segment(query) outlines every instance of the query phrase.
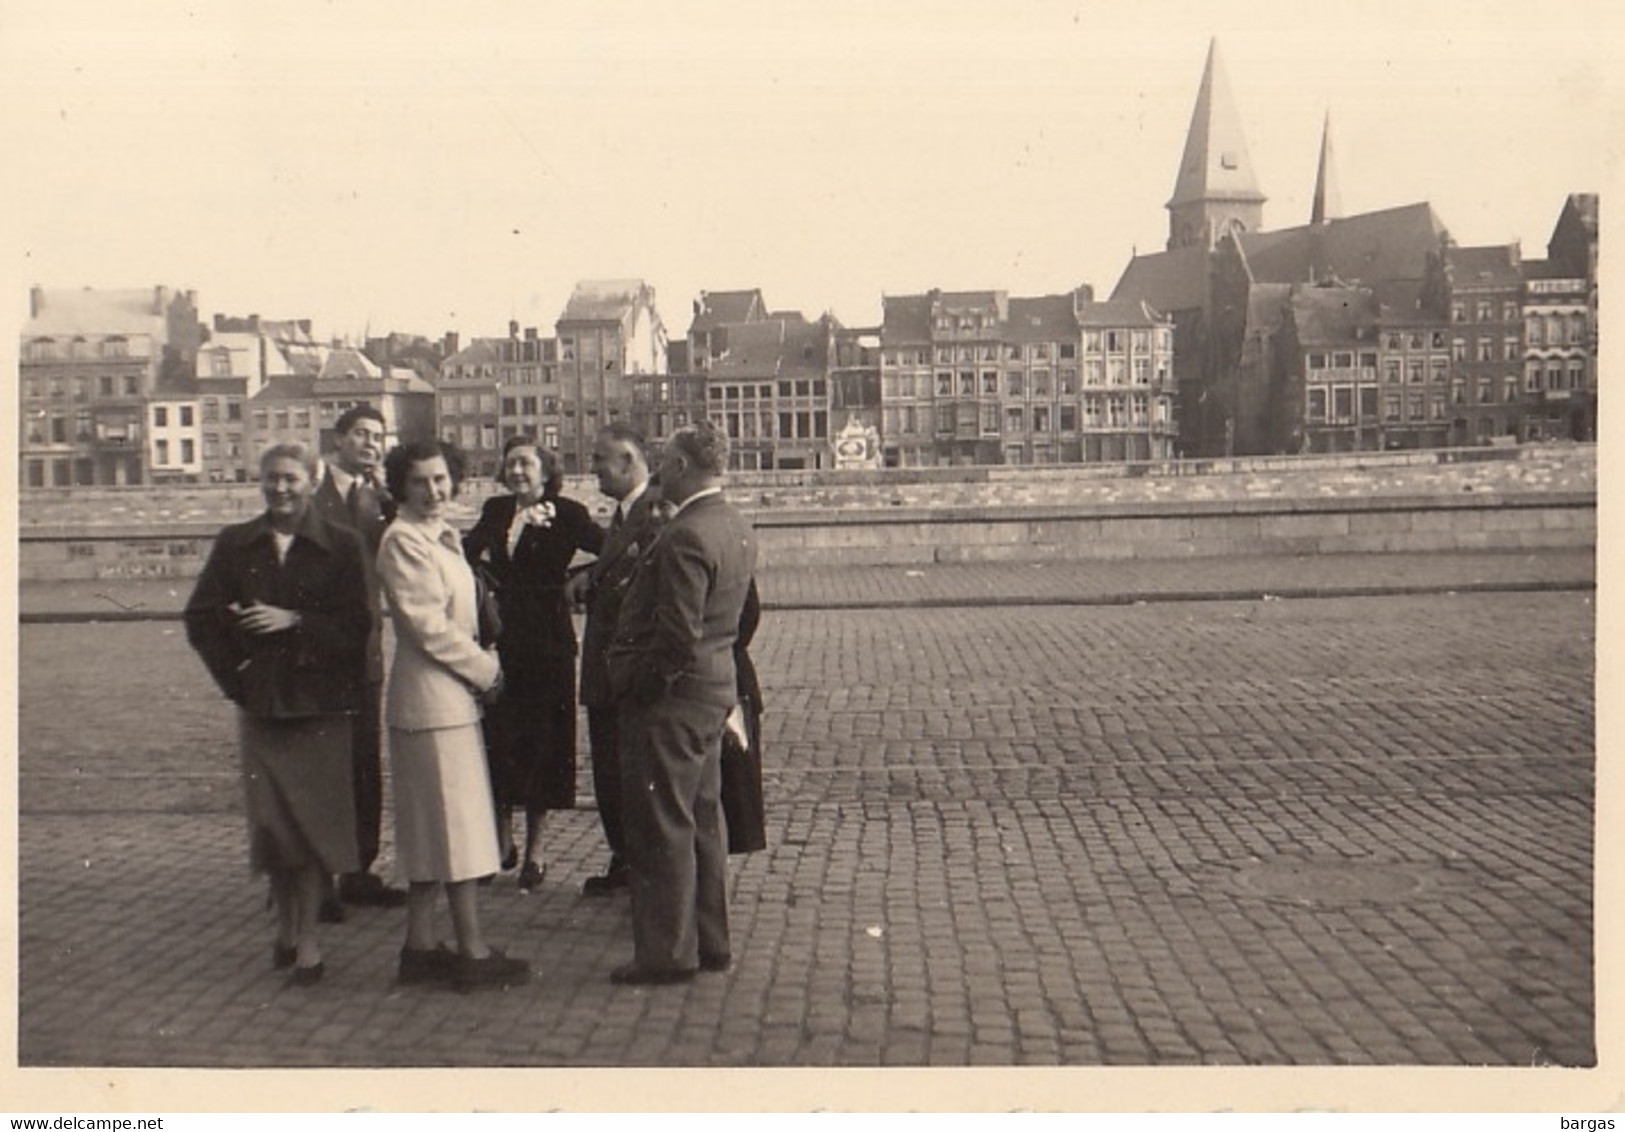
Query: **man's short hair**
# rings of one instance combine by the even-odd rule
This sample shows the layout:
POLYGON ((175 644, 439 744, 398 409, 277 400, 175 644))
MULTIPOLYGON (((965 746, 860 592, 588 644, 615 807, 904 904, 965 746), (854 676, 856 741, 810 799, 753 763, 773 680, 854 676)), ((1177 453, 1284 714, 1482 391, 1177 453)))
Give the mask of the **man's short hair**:
POLYGON ((598 429, 598 435, 613 441, 627 444, 642 458, 645 464, 649 464, 649 456, 647 439, 641 431, 621 421, 611 421, 598 429))
POLYGON ((387 424, 381 411, 367 403, 362 403, 351 407, 338 417, 334 427, 337 434, 343 436, 353 429, 358 421, 365 419, 375 420, 382 428, 387 428, 387 424))
POLYGON ((697 469, 709 475, 720 476, 725 472, 728 463, 729 443, 726 432, 709 419, 702 419, 676 430, 669 440, 697 469))

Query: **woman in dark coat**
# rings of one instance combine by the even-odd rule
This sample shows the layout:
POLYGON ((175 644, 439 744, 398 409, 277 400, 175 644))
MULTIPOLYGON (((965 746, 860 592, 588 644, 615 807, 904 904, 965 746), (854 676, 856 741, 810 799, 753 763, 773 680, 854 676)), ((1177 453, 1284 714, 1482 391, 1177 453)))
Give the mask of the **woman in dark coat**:
POLYGON ((526 814, 525 856, 518 887, 527 893, 539 885, 546 870, 539 838, 545 811, 574 808, 576 793, 576 640, 570 605, 564 593, 567 570, 577 550, 597 554, 606 536, 582 503, 561 496, 562 476, 556 455, 525 435, 505 442, 500 480, 510 491, 486 501, 478 523, 464 538, 465 556, 495 589, 502 630, 498 645, 506 691, 484 720, 505 870, 519 864, 511 827, 513 809, 522 805, 526 814))
POLYGON ((325 876, 354 872, 358 865, 351 765, 352 717, 359 707, 372 619, 360 536, 321 518, 310 504, 316 476, 316 454, 301 444, 269 447, 261 459, 261 487, 268 508, 260 517, 222 529, 185 609, 186 636, 222 692, 239 707, 239 735, 252 868, 269 874, 276 915, 273 967, 291 969, 295 984, 315 984, 324 972, 317 927, 325 876))
POLYGON ((724 729, 723 741, 721 798, 727 829, 729 854, 758 852, 766 847, 760 723, 763 711, 762 694, 755 668, 748 651, 760 620, 760 604, 756 584, 752 579, 742 612, 734 652, 739 703, 724 729))

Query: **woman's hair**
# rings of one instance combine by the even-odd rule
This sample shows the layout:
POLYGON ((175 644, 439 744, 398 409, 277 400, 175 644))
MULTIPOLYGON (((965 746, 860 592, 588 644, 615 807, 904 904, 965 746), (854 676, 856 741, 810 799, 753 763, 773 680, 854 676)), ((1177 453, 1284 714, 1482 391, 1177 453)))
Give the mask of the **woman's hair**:
POLYGON ((301 442, 280 442, 267 447, 260 455, 259 468, 262 477, 272 460, 287 458, 297 461, 305 470, 313 483, 319 479, 319 461, 316 451, 310 446, 301 442))
POLYGON ((507 438, 503 446, 502 455, 495 481, 507 488, 506 464, 509 454, 516 449, 526 447, 534 449, 541 465, 543 481, 541 497, 546 500, 556 499, 561 493, 563 485, 563 472, 558 456, 553 450, 545 448, 533 437, 521 434, 507 438))
POLYGON ((391 449, 383 459, 386 488, 397 499, 404 498, 407 478, 412 465, 439 457, 445 460, 452 484, 452 497, 457 494, 465 468, 464 455, 454 443, 430 438, 404 442, 391 449))

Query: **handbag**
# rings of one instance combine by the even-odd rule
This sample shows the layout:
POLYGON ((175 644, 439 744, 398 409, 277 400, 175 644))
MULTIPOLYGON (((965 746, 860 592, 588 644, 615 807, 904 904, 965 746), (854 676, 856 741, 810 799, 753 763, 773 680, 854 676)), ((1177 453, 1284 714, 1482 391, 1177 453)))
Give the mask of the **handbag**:
POLYGON ((478 639, 482 648, 490 648, 498 643, 502 630, 502 622, 498 597, 500 586, 484 564, 475 564, 474 571, 478 633, 478 639))

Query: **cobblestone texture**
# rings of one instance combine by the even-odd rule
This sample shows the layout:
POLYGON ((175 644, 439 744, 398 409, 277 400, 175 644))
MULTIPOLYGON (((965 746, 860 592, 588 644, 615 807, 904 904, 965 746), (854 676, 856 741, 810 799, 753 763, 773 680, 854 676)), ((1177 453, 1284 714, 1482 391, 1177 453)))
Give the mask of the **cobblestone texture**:
POLYGON ((529 898, 504 877, 481 896, 491 938, 536 961, 542 977, 529 988, 467 996, 390 984, 403 914, 363 909, 325 935, 329 977, 314 991, 288 989, 269 966, 263 887, 248 877, 229 716, 173 623, 25 625, 21 630, 19 1062, 25 1066, 364 1066, 1595 1065, 1592 888, 1594 776, 1593 601, 1584 591, 1418 595, 1297 601, 931 609, 779 610, 764 620, 755 652, 766 687, 770 848, 731 865, 736 966, 683 987, 631 990, 606 981, 631 948, 627 905, 578 897, 580 880, 605 862, 595 815, 586 806, 549 819, 549 879, 529 898))

